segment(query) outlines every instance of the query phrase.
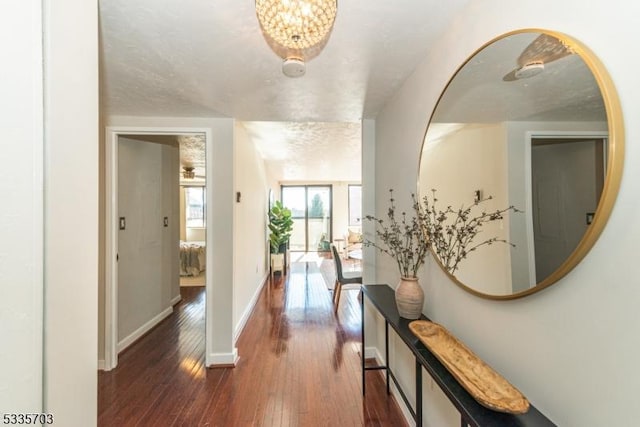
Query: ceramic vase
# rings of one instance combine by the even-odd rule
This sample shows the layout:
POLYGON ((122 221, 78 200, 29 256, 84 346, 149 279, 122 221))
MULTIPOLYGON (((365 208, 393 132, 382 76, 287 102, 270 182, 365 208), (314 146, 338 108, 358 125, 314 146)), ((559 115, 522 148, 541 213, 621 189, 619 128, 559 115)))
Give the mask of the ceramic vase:
POLYGON ((424 298, 424 293, 418 282, 418 279, 414 277, 402 277, 396 289, 395 293, 396 303, 400 316, 407 319, 419 319, 422 313, 424 298))

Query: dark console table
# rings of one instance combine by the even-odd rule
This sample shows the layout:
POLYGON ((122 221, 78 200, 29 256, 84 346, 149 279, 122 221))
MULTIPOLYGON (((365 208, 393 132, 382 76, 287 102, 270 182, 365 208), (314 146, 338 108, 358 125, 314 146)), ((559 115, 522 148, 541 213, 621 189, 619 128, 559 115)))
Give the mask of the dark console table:
MULTIPOLYGON (((390 379, 394 382, 401 396, 416 422, 416 426, 422 426, 422 367, 426 370, 461 414, 461 425, 478 427, 485 426, 514 427, 537 426, 556 426, 532 405, 526 414, 516 415, 497 412, 486 408, 478 403, 457 381, 441 363, 419 340, 410 330, 408 324, 412 321, 400 317, 396 308, 394 290, 387 285, 362 285, 362 291, 364 296, 361 301, 362 315, 362 336, 363 348, 361 352, 363 396, 365 392, 365 372, 371 370, 386 370, 387 393, 390 392, 390 379), (388 364, 389 356, 389 325, 393 329, 413 353, 415 357, 415 373, 416 403, 412 405, 396 379, 392 369, 388 364), (365 322, 364 317, 364 297, 369 300, 385 320, 385 366, 365 366, 364 345, 365 322)), ((421 319, 430 320, 423 315, 421 319)))

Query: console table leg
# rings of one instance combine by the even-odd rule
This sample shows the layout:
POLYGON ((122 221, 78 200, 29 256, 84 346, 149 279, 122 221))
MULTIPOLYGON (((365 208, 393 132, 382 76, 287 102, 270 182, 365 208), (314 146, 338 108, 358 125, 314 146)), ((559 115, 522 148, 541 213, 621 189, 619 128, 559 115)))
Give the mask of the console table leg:
POLYGON ((418 427, 422 426, 422 367, 416 357, 415 364, 416 391, 416 426, 418 427))
POLYGON ((386 371, 386 378, 387 392, 388 396, 390 393, 390 389, 389 366, 389 325, 388 321, 385 321, 385 364, 387 368, 386 371))

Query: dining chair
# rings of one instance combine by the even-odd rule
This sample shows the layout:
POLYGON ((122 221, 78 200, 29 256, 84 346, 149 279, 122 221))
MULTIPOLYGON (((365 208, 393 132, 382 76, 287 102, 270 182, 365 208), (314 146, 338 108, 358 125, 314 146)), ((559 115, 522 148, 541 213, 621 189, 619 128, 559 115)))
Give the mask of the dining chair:
POLYGON ((350 286, 346 289, 359 289, 362 284, 362 271, 344 272, 343 273, 342 262, 335 244, 330 244, 334 261, 336 273, 336 279, 333 294, 333 301, 335 306, 335 310, 337 311, 339 304, 341 292, 344 285, 350 286), (357 287, 351 287, 352 284, 357 284, 357 287))

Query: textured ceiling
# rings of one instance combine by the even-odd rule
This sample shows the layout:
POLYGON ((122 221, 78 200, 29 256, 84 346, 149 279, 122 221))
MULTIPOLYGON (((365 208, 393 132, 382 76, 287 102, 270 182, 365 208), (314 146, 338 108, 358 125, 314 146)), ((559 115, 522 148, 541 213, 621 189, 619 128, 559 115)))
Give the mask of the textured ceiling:
POLYGON ((520 80, 504 81, 503 77, 516 68, 517 59, 521 54, 539 34, 532 32, 515 34, 497 41, 482 50, 465 64, 447 87, 446 96, 442 97, 432 120, 447 123, 491 123, 507 121, 606 121, 606 111, 601 93, 593 74, 578 54, 570 55, 544 64, 544 70, 538 75, 520 80))
POLYGON ((285 77, 281 71, 281 60, 272 50, 263 37, 254 10, 255 0, 192 0, 185 2, 170 0, 99 0, 101 39, 101 90, 103 113, 109 115, 176 117, 231 117, 244 122, 266 159, 267 167, 277 180, 360 180, 360 119, 374 117, 427 53, 428 49, 455 14, 469 0, 452 0, 340 1, 333 31, 323 50, 307 62, 306 75, 295 79, 285 77))
POLYGON ((265 160, 270 175, 284 181, 361 181, 361 122, 345 123, 309 122, 305 123, 291 122, 244 122, 243 125, 255 143, 257 149, 265 160))
MULTIPOLYGON (((106 115, 186 117, 232 117, 242 122, 258 148, 274 178, 280 180, 321 180, 360 181, 360 119, 374 118, 404 80, 427 54, 430 46, 468 0, 341 1, 333 32, 322 51, 307 62, 307 74, 300 78, 287 78, 281 72, 281 60, 263 39, 254 10, 254 0, 192 0, 185 2, 170 0, 100 0, 102 108, 106 115)), ((601 120, 604 116, 601 98, 590 74, 575 55, 546 64, 543 76, 555 76, 550 80, 535 78, 505 82, 501 78, 514 69, 518 58, 535 36, 524 34, 512 37, 497 48, 486 49, 470 61, 448 89, 447 101, 438 106, 438 120, 445 122, 477 122, 501 120, 601 120), (518 110, 504 105, 519 105, 518 110)), ((203 174, 204 151, 201 140, 198 144, 181 144, 183 164, 193 163, 199 174, 203 174)))
POLYGON ((121 135, 127 138, 136 140, 164 144, 179 147, 180 168, 189 167, 193 167, 197 178, 204 179, 206 175, 205 134, 176 135, 156 134, 139 134, 137 135, 121 135))
POLYGON ((254 0, 192 0, 185 2, 170 0, 100 0, 100 13, 103 108, 107 115, 208 117, 217 116, 255 121, 318 122, 351 122, 374 117, 388 99, 426 54, 428 48, 443 30, 457 10, 469 0, 398 0, 340 1, 334 29, 323 51, 308 63, 306 76, 294 79, 285 77, 281 71, 281 59, 273 53, 261 34, 254 8, 254 0))

